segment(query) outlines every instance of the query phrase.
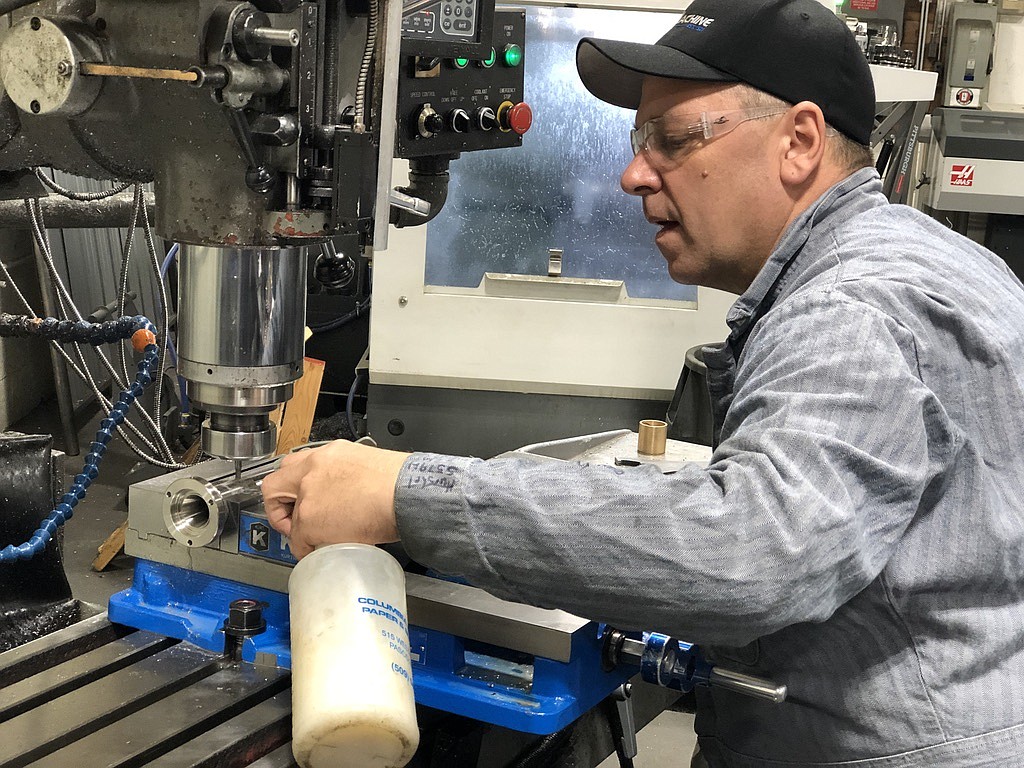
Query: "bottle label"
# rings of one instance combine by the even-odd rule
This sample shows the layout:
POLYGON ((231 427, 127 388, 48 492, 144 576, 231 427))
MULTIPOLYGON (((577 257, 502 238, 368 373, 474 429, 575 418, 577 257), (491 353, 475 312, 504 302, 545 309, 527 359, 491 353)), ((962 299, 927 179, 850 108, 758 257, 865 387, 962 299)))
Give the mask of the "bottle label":
POLYGON ((368 596, 359 596, 356 602, 361 613, 377 617, 391 623, 393 626, 380 629, 381 644, 386 643, 389 651, 401 661, 392 661, 391 670, 412 686, 412 677, 410 669, 410 655, 408 639, 408 627, 406 618, 402 610, 384 600, 368 596))
POLYGON ((408 628, 404 614, 398 609, 389 603, 370 597, 364 596, 357 599, 359 605, 362 613, 380 616, 397 624, 404 633, 408 628))

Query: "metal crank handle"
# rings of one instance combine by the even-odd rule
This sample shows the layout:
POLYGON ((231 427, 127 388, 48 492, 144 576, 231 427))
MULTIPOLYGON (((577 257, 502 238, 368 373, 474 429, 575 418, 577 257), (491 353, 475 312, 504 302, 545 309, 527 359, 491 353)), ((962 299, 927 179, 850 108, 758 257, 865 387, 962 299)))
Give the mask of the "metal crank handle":
POLYGON ((724 688, 746 695, 767 700, 776 703, 781 703, 786 700, 787 690, 786 685, 778 685, 770 680, 722 668, 716 666, 711 671, 708 678, 708 685, 724 688))

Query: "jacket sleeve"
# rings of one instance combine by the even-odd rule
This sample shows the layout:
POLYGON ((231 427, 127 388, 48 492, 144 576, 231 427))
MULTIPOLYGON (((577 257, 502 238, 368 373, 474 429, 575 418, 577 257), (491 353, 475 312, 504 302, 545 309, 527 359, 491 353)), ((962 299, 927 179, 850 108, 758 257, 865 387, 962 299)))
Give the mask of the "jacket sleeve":
POLYGON ((787 302, 761 321, 746 344, 721 442, 707 467, 691 465, 669 476, 647 466, 633 469, 511 459, 482 460, 416 453, 404 465, 397 485, 396 510, 403 545, 414 559, 507 599, 566 611, 623 628, 662 631, 697 642, 739 646, 795 623, 824 620, 879 575, 908 525, 924 514, 955 439, 940 405, 919 379, 912 336, 889 317, 866 305, 831 292, 787 302))

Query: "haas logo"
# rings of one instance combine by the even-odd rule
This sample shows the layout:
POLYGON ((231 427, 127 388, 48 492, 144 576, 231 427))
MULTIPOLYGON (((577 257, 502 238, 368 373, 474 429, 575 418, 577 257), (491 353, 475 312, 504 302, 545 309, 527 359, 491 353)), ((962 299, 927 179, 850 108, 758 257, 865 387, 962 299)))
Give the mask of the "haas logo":
POLYGON ((975 166, 964 164, 953 164, 951 168, 950 177, 950 184, 954 186, 969 187, 973 186, 975 166))

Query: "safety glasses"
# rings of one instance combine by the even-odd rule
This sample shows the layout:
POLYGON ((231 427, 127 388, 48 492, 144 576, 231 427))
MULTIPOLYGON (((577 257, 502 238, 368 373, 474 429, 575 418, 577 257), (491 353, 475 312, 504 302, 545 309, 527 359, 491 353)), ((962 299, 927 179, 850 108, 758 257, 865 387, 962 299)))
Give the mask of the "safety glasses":
POLYGON ((789 109, 761 107, 717 112, 702 112, 672 118, 672 125, 665 124, 665 115, 649 120, 639 127, 630 130, 630 140, 634 156, 644 150, 652 161, 661 165, 672 164, 701 143, 726 134, 746 122, 784 114, 789 109))

